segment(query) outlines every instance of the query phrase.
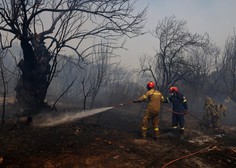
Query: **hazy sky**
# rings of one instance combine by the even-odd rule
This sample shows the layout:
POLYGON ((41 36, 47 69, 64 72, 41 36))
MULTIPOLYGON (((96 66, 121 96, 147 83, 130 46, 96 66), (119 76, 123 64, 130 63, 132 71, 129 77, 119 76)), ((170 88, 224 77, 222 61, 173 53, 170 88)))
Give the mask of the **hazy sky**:
MULTIPOLYGON (((138 9, 144 6, 148 5, 147 21, 145 29, 146 31, 154 29, 159 21, 163 20, 165 17, 169 17, 173 15, 178 19, 186 20, 188 29, 192 33, 196 33, 203 34, 207 32, 214 43, 218 46, 223 48, 225 41, 229 35, 232 35, 234 30, 232 29, 236 28, 236 0, 141 0, 138 4, 138 9)), ((158 43, 157 39, 156 39, 149 34, 147 34, 134 39, 127 39, 126 48, 127 46, 128 51, 122 52, 121 63, 126 66, 133 67, 137 67, 139 63, 139 57, 145 54, 149 55, 153 55, 156 48, 157 50, 156 44, 158 43)))

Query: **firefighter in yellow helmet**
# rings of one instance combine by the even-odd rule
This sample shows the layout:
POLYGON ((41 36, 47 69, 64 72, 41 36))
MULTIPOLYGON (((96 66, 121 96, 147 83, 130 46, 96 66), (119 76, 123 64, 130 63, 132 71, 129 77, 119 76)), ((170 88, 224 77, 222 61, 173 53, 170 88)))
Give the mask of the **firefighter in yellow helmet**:
POLYGON ((144 137, 145 139, 147 135, 147 131, 150 120, 151 121, 154 129, 155 135, 155 140, 159 135, 159 126, 158 128, 159 122, 158 115, 160 110, 161 102, 165 101, 164 100, 164 98, 162 95, 159 91, 155 89, 155 83, 151 81, 147 83, 147 90, 148 90, 144 95, 133 101, 134 103, 138 103, 146 101, 148 101, 148 104, 143 118, 141 130, 143 139, 144 137))

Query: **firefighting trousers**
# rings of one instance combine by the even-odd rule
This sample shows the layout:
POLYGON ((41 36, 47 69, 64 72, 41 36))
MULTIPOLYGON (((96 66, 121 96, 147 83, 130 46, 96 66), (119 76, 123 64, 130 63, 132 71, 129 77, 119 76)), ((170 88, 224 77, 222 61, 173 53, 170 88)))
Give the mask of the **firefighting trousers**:
POLYGON ((142 125, 142 130, 147 130, 148 127, 150 122, 152 122, 153 127, 155 131, 156 131, 160 130, 158 129, 159 121, 158 116, 158 112, 151 112, 148 110, 146 110, 143 118, 142 125))
POLYGON ((172 116, 172 126, 173 128, 177 128, 179 125, 180 129, 184 129, 185 122, 184 115, 174 114, 172 116))

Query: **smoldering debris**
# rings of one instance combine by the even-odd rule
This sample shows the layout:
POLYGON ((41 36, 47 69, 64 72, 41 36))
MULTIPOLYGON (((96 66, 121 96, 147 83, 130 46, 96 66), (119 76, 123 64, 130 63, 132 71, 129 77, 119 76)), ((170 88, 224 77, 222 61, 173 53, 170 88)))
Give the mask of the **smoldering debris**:
POLYGON ((57 115, 47 114, 40 114, 34 117, 33 126, 40 127, 50 127, 60 125, 66 123, 72 122, 77 120, 83 118, 93 115, 103 112, 107 111, 108 110, 114 108, 112 107, 106 107, 102 108, 98 108, 89 110, 86 110, 79 112, 61 113, 57 115))

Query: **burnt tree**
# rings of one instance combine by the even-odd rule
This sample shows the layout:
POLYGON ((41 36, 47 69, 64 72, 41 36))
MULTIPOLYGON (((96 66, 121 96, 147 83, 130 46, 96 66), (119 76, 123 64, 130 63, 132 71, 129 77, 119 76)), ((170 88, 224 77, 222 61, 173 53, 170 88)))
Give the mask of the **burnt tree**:
POLYGON ((172 17, 167 17, 160 21, 157 25, 155 29, 152 33, 153 36, 158 39, 158 48, 156 52, 155 56, 151 57, 145 56, 140 59, 141 72, 148 72, 154 80, 155 82, 159 84, 159 88, 162 92, 167 91, 169 86, 175 84, 179 81, 183 80, 192 70, 192 66, 188 58, 192 50, 196 50, 205 48, 209 43, 209 38, 207 34, 203 36, 196 33, 194 34, 190 33, 187 27, 187 22, 183 20, 179 20, 174 16, 170 16, 172 17))
POLYGON ((19 40, 23 53, 23 58, 19 61, 18 66, 21 72, 21 76, 15 90, 18 103, 23 111, 37 112, 47 105, 44 101, 51 81, 57 72, 57 65, 59 60, 69 53, 76 56, 78 64, 93 53, 93 46, 98 46, 97 39, 112 41, 109 47, 114 48, 124 47, 116 41, 124 36, 133 37, 140 35, 144 26, 144 20, 146 9, 140 12, 135 12, 134 7, 136 0, 89 0, 91 1, 78 0, 4 0, 0 1, 0 33, 1 47, 4 49, 12 46, 12 41, 19 40), (8 44, 2 43, 8 39, 8 44))

